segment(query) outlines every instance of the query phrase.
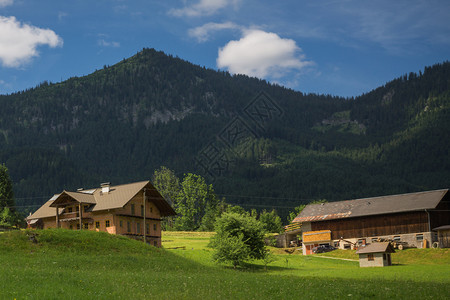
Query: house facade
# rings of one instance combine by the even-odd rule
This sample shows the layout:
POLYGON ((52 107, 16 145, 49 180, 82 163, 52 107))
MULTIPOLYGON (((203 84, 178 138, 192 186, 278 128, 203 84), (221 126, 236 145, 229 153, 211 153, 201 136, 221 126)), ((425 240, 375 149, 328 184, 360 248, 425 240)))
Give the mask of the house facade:
POLYGON ((303 210, 292 222, 301 224, 304 241, 308 241, 306 246, 303 242, 303 254, 309 254, 307 249, 313 245, 329 244, 342 249, 352 249, 358 246, 383 241, 391 241, 399 245, 410 247, 428 247, 438 240, 438 233, 431 229, 443 226, 450 225, 450 194, 448 189, 441 190, 395 195, 307 205, 303 210), (322 236, 317 235, 317 240, 312 232, 330 231, 329 241, 324 241, 322 236))
POLYGON ((149 181, 143 181, 135 183, 113 186, 108 183, 101 184, 100 188, 84 189, 79 189, 75 192, 65 191, 55 195, 35 212, 27 218, 28 226, 34 228, 57 228, 91 230, 100 231, 128 236, 137 239, 143 240, 157 247, 161 246, 161 217, 177 215, 174 210, 149 181))

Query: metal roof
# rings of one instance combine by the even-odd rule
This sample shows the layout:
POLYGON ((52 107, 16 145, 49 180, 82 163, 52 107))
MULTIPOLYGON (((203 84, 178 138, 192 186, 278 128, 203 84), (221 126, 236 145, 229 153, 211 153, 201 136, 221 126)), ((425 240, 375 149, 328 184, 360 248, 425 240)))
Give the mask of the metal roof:
POLYGON ((395 253, 395 251, 392 246, 389 242, 376 242, 378 243, 373 243, 366 246, 358 249, 355 254, 375 253, 395 253))
POLYGON ((297 217, 292 222, 305 222, 329 220, 344 218, 396 213, 412 211, 416 211, 435 208, 448 192, 448 189, 429 191, 413 193, 367 198, 326 203, 316 204, 308 204, 297 217))
POLYGON ((109 193, 103 193, 101 188, 89 190, 89 194, 84 191, 71 192, 64 191, 60 194, 55 195, 35 212, 27 218, 28 220, 49 217, 54 217, 56 212, 56 204, 61 203, 65 203, 68 199, 75 202, 93 204, 92 211, 100 211, 124 207, 130 200, 145 188, 147 198, 153 202, 159 210, 162 216, 168 216, 177 214, 173 209, 150 182, 151 181, 144 181, 133 183, 114 186, 110 186, 109 193))

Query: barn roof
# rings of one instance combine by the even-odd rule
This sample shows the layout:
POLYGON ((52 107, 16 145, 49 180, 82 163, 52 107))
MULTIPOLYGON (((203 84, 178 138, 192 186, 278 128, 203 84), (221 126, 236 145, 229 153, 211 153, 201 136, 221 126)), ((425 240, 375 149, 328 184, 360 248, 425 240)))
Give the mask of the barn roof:
POLYGON ((356 252, 356 254, 376 253, 395 253, 395 251, 391 244, 388 242, 376 242, 378 243, 373 243, 366 246, 358 249, 356 252))
POLYGON ((146 188, 146 195, 158 208, 162 216, 168 216, 177 214, 173 209, 150 182, 151 181, 142 181, 133 183, 114 186, 110 186, 108 192, 103 192, 101 188, 72 192, 64 191, 60 194, 55 195, 42 206, 33 214, 27 218, 28 220, 55 216, 56 212, 55 208, 58 204, 67 203, 68 199, 73 202, 93 205, 92 211, 99 211, 120 208, 124 206, 135 196, 145 188, 146 188))
POLYGON ((385 214, 424 210, 427 209, 434 209, 446 195, 449 189, 443 189, 439 190, 385 196, 342 201, 317 204, 308 204, 297 217, 292 222, 305 222, 329 220, 335 219, 385 214))

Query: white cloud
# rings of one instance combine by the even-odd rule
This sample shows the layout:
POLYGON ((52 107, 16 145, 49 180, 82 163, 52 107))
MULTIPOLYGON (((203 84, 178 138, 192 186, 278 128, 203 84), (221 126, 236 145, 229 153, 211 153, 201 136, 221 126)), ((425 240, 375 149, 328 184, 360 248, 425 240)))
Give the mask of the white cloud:
POLYGON ((301 70, 308 66, 314 64, 310 61, 306 61, 301 49, 296 44, 294 40, 281 38, 277 34, 267 32, 260 30, 246 30, 243 37, 237 41, 230 41, 224 47, 219 49, 217 64, 218 68, 225 68, 233 74, 243 74, 263 78, 267 77, 276 78, 280 78, 286 75, 289 71, 296 70, 301 70))
POLYGON ((198 42, 204 42, 208 40, 210 36, 211 33, 221 30, 230 29, 238 29, 242 28, 240 26, 236 24, 231 22, 219 23, 213 23, 211 22, 198 27, 193 28, 188 30, 188 35, 197 39, 198 42))
POLYGON ((98 45, 100 46, 107 47, 116 47, 114 48, 120 47, 120 43, 118 42, 114 42, 116 41, 109 42, 103 39, 99 39, 98 41, 98 45))
POLYGON ((17 67, 28 62, 31 58, 39 55, 39 54, 36 48, 40 45, 47 45, 53 48, 63 45, 63 40, 53 31, 49 29, 43 29, 26 24, 22 24, 13 17, 4 17, 0 16, 0 60, 5 67, 17 67))
POLYGON ((0 0, 0 8, 3 7, 5 7, 9 5, 12 5, 14 1, 12 0, 0 0))
POLYGON ((207 15, 211 15, 215 14, 219 10, 231 5, 237 6, 239 0, 199 0, 199 2, 189 5, 185 6, 184 8, 178 9, 170 9, 169 14, 174 16, 181 17, 185 16, 190 17, 195 17, 207 15))
POLYGON ((58 12, 58 20, 61 21, 66 17, 69 15, 65 12, 60 12, 62 11, 58 12))

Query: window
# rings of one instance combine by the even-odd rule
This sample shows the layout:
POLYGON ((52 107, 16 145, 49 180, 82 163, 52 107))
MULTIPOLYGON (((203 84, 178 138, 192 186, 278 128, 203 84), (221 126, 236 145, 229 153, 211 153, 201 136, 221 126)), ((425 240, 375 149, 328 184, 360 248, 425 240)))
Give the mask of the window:
POLYGON ((153 210, 151 206, 150 208, 150 212, 153 212, 153 210))
POLYGON ((131 204, 131 214, 134 215, 135 213, 135 205, 133 204, 131 204))
POLYGON ((387 256, 384 252, 383 256, 383 260, 387 260, 387 256))
POLYGON ((105 223, 105 227, 110 227, 110 220, 106 220, 105 223))
POLYGON ((77 230, 81 229, 80 228, 80 224, 78 222, 76 228, 77 226, 77 230))
POLYGON ((119 225, 122 229, 123 225, 123 221, 121 219, 119 222, 119 225))
POLYGON ((87 212, 87 211, 89 207, 89 205, 84 205, 84 210, 82 211, 87 212))
POLYGON ((367 257, 369 261, 374 261, 374 254, 368 254, 367 257))
POLYGON ((127 223, 127 232, 131 232, 131 225, 129 221, 127 223))
POLYGON ((153 230, 156 231, 157 229, 157 224, 153 224, 153 230))
POLYGON ((401 237, 399 236, 394 236, 393 239, 394 242, 398 242, 401 241, 401 237))
POLYGON ((141 207, 141 216, 144 216, 144 206, 143 205, 139 206, 141 207))
POLYGON ((423 241, 423 234, 417 234, 416 237, 416 241, 423 241))
POLYGON ((148 222, 146 225, 146 234, 149 234, 150 229, 148 228, 150 228, 148 222))
POLYGON ((101 222, 97 221, 95 223, 95 228, 99 229, 100 227, 100 223, 101 222))
POLYGON ((141 230, 140 229, 140 224, 138 221, 136 224, 136 228, 137 234, 140 234, 141 230))
POLYGON ((84 229, 89 229, 89 224, 88 223, 84 223, 84 229))
POLYGON ((79 212, 79 206, 76 206, 76 212, 79 212))
POLYGON ((68 207, 68 213, 72 213, 73 208, 72 207, 68 207))

